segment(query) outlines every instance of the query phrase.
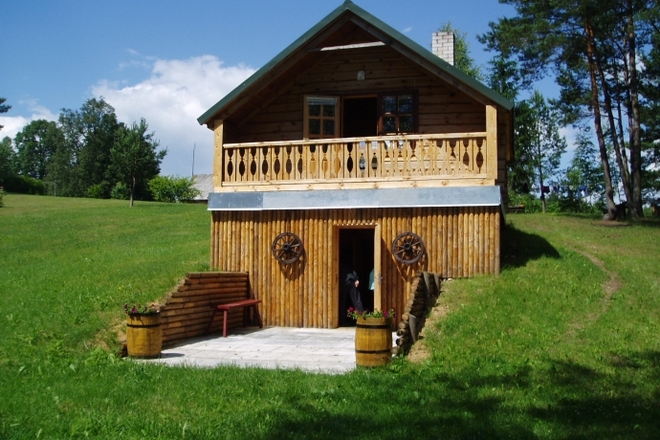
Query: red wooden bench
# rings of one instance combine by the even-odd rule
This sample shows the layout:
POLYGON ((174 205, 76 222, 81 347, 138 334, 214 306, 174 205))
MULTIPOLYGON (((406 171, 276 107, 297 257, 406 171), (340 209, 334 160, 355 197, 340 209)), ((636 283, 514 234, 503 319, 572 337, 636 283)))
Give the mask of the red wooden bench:
POLYGON ((260 299, 248 299, 244 300, 238 301, 235 302, 210 306, 214 309, 208 325, 204 333, 208 333, 212 325, 217 312, 222 310, 223 314, 223 337, 227 337, 227 332, 228 314, 229 310, 236 308, 243 308, 243 326, 247 326, 247 321, 249 308, 253 308, 260 328, 264 328, 262 322, 257 305, 263 301, 260 299))

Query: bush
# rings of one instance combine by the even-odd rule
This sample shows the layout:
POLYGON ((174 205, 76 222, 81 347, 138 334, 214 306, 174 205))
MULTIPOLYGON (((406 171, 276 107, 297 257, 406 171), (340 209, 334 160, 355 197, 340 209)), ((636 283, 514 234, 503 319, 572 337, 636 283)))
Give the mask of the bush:
POLYGON ((15 193, 37 195, 46 195, 46 184, 42 181, 26 176, 18 175, 20 176, 11 176, 5 179, 5 183, 4 187, 6 191, 15 193))
POLYGON ((4 192, 3 187, 0 187, 0 207, 2 207, 4 206, 3 202, 3 198, 4 192))
POLYGON ((104 198, 103 193, 103 186, 100 184, 95 184, 88 188, 87 193, 87 197, 90 198, 102 199, 104 198))
POLYGON ((111 192, 111 199, 128 200, 130 197, 130 189, 122 182, 118 182, 114 187, 111 192))
POLYGON ((175 203, 186 202, 191 201, 200 194, 199 190, 193 187, 193 178, 187 178, 172 176, 159 176, 149 181, 149 188, 155 201, 175 203))
MULTIPOLYGON (((603 205, 603 201, 597 201, 592 204, 588 203, 585 199, 574 197, 561 196, 556 194, 546 195, 546 213, 581 213, 594 214, 599 213, 603 205)), ((521 194, 509 193, 510 206, 525 205, 525 213, 538 213, 542 212, 542 201, 534 195, 526 194, 521 194)))
POLYGON ((542 212, 542 205, 541 200, 531 195, 527 194, 521 194, 509 193, 510 202, 509 203, 511 206, 524 205, 526 213, 535 213, 542 212))

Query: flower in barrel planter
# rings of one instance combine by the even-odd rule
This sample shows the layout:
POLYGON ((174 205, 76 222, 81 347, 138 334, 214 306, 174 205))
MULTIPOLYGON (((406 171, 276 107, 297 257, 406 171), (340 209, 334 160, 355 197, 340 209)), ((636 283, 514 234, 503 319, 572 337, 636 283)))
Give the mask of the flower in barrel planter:
POLYGON ((129 315, 152 315, 160 313, 160 307, 157 303, 147 304, 134 304, 136 303, 128 304, 128 303, 124 305, 125 314, 129 315))
POLYGON ((366 310, 361 312, 351 306, 348 310, 347 316, 355 320, 359 318, 395 318, 395 309, 393 308, 388 311, 384 311, 377 309, 370 311, 366 310))
POLYGON ((127 347, 128 355, 132 357, 143 358, 154 358, 159 357, 162 347, 162 334, 159 305, 153 304, 125 304, 124 309, 127 316, 127 347))
POLYGON ((366 311, 360 312, 352 307, 348 309, 348 316, 356 320, 356 337, 355 341, 356 353, 356 364, 359 366, 365 366, 369 367, 386 365, 391 362, 392 350, 392 320, 395 316, 395 309, 391 309, 386 311, 375 309, 372 311, 366 311))

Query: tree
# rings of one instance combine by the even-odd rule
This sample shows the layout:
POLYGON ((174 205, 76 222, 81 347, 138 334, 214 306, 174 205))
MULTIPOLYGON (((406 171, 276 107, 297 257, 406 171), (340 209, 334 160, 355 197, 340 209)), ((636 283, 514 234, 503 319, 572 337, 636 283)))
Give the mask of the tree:
POLYGON ((559 116, 555 110, 550 107, 540 92, 535 91, 527 103, 529 118, 531 123, 523 128, 522 137, 529 142, 527 152, 536 177, 541 196, 543 213, 546 213, 546 191, 548 178, 555 174, 559 166, 561 155, 565 152, 567 147, 565 139, 559 134, 559 116))
POLYGON ((121 182, 129 188, 130 196, 130 206, 132 207, 136 192, 139 188, 146 187, 147 182, 159 174, 160 170, 160 164, 168 151, 164 150, 156 151, 159 143, 154 137, 154 133, 147 133, 148 127, 145 119, 141 119, 139 124, 135 123, 128 127, 123 124, 119 127, 115 141, 110 153, 111 164, 110 170, 117 178, 121 182))
POLYGON ((114 145, 115 137, 119 125, 113 107, 101 99, 92 98, 85 102, 79 111, 74 111, 67 109, 62 109, 59 119, 59 123, 65 139, 63 146, 56 153, 51 164, 49 171, 50 178, 58 182, 58 190, 62 195, 82 197, 87 196, 89 188, 100 184, 101 194, 109 198, 112 184, 107 178, 107 171, 110 165, 110 151, 114 145))
POLYGON ((653 0, 558 0, 550 2, 543 0, 501 0, 516 7, 517 17, 505 18, 491 24, 491 31, 479 38, 492 50, 500 51, 506 59, 517 59, 522 75, 528 78, 537 79, 545 75, 551 66, 561 78, 560 87, 579 86, 590 94, 588 101, 584 101, 585 95, 579 93, 580 88, 567 90, 562 99, 571 96, 581 100, 574 107, 584 106, 591 114, 598 144, 606 191, 607 219, 615 219, 617 213, 613 198, 613 189, 607 149, 605 121, 630 198, 629 203, 635 216, 642 216, 641 201, 641 153, 638 89, 639 84, 637 54, 646 42, 643 38, 647 33, 648 23, 641 19, 643 10, 658 7, 653 0), (625 145, 629 150, 629 162, 622 149, 625 145), (627 118, 628 126, 624 127, 623 116, 627 118), (625 141, 624 128, 630 136, 625 141))
POLYGON ((470 76, 478 80, 482 80, 483 78, 480 67, 476 65, 474 60, 470 54, 469 45, 466 38, 467 33, 461 32, 457 29, 453 28, 450 22, 448 22, 438 29, 439 32, 448 32, 453 33, 455 38, 454 61, 454 66, 470 76))
POLYGON ((14 141, 16 145, 17 152, 16 157, 16 167, 19 174, 42 180, 46 178, 49 165, 58 148, 60 148, 64 142, 64 135, 55 122, 43 120, 35 120, 26 125, 16 136, 14 141))
POLYGON ((579 178, 578 184, 586 186, 587 192, 592 195, 598 195, 602 196, 604 192, 603 176, 603 171, 602 166, 598 163, 597 158, 599 153, 593 144, 589 135, 589 130, 580 131, 577 136, 576 141, 577 146, 570 167, 576 171, 579 178))
POLYGON ((640 92, 643 97, 641 104, 641 119, 643 126, 642 136, 644 180, 643 187, 646 191, 645 197, 649 199, 657 199, 660 189, 660 56, 660 6, 648 11, 648 18, 654 31, 651 35, 652 50, 641 58, 645 68, 640 77, 640 92))
POLYGON ((523 83, 523 78, 520 77, 518 64, 515 60, 507 59, 499 54, 489 61, 489 74, 487 80, 488 86, 499 93, 504 97, 511 101, 515 101, 519 93, 525 86, 523 83))
MULTIPOLYGON (((11 108, 11 106, 9 105, 4 104, 4 103, 6 100, 6 98, 0 97, 0 113, 4 113, 8 112, 11 108)), ((0 124, 0 131, 3 127, 2 124, 1 126, 0 124)))
POLYGON ((523 79, 519 74, 519 69, 516 61, 505 58, 497 54, 489 63, 489 75, 487 79, 489 87, 498 92, 506 98, 514 102, 514 135, 513 139, 514 145, 513 159, 507 162, 507 169, 509 192, 521 195, 529 194, 534 183, 535 168, 532 159, 530 147, 532 141, 529 137, 530 131, 526 128, 534 126, 538 123, 534 120, 535 115, 531 109, 528 101, 515 102, 519 93, 525 86, 523 79))
POLYGON ((508 180, 509 190, 516 194, 529 194, 534 186, 536 170, 534 158, 534 150, 531 148, 534 143, 534 137, 531 128, 539 125, 536 119, 539 115, 532 109, 529 100, 524 100, 515 104, 514 111, 514 152, 513 159, 507 164, 508 168, 508 180))
POLYGON ((12 142, 10 137, 5 137, 0 143, 0 186, 3 186, 7 180, 15 175, 15 172, 13 168, 13 165, 15 153, 12 147, 12 142))

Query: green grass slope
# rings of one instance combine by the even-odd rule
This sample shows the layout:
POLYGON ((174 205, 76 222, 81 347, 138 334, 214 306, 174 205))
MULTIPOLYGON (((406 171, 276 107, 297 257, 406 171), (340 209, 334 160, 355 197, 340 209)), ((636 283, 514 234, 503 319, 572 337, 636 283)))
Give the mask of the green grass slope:
POLYGON ((295 371, 225 368, 210 369, 170 368, 116 358, 116 332, 123 319, 121 307, 127 300, 149 301, 161 297, 184 273, 208 268, 210 215, 204 206, 139 203, 132 209, 124 202, 8 195, 0 215, 0 438, 106 438, 110 439, 193 438, 199 439, 346 438, 505 438, 528 439, 654 438, 660 430, 660 266, 660 229, 656 222, 608 228, 590 219, 535 215, 511 216, 504 238, 502 275, 445 283, 438 307, 446 312, 424 331, 429 360, 417 364, 398 358, 388 369, 362 369, 340 376, 312 374, 295 371))

